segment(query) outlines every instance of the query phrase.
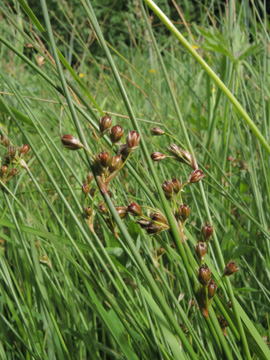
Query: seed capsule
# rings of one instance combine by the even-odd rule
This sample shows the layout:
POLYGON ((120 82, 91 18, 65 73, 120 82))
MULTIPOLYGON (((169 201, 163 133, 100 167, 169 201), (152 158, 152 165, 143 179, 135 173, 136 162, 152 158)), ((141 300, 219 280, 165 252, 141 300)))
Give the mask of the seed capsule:
POLYGON ((1 174, 3 175, 7 174, 8 170, 8 166, 6 165, 2 165, 1 170, 1 174))
POLYGON ((93 198, 96 192, 96 187, 95 189, 94 187, 90 189, 90 193, 89 191, 91 197, 93 198))
POLYGON ((120 141, 124 133, 124 131, 122 127, 118 124, 118 125, 113 126, 110 131, 110 138, 112 143, 114 144, 120 141))
POLYGON ((207 264, 202 264, 202 265, 199 270, 198 278, 200 283, 203 285, 208 285, 210 281, 211 277, 211 270, 205 265, 207 264))
POLYGON ((134 130, 133 130, 129 132, 126 138, 126 143, 127 145, 132 151, 136 149, 140 141, 140 134, 134 130))
POLYGON ((171 181, 167 180, 165 180, 162 185, 162 188, 165 195, 168 199, 172 197, 173 193, 173 185, 171 181))
POLYGON ((140 205, 135 202, 134 202, 128 205, 128 212, 134 216, 141 216, 143 215, 142 210, 140 206, 140 205))
POLYGON ((223 273, 223 277, 226 276, 230 276, 232 275, 240 269, 238 268, 237 267, 237 262, 234 260, 229 260, 229 262, 227 263, 223 273))
POLYGON ((210 225, 209 222, 207 222, 202 229, 202 234, 205 242, 209 242, 211 237, 212 237, 214 229, 213 230, 213 226, 210 225))
POLYGON ((93 207, 89 206, 84 209, 86 217, 90 217, 92 214, 92 208, 93 207))
POLYGON ((220 325, 222 329, 224 335, 227 336, 226 327, 228 327, 228 323, 223 316, 219 316, 218 319, 220 325))
POLYGON ((89 185, 84 181, 83 185, 82 186, 82 191, 85 195, 89 195, 88 194, 90 190, 89 185))
POLYGON ((7 148, 7 152, 10 159, 10 160, 14 159, 15 155, 16 157, 17 150, 15 146, 8 146, 7 148))
POLYGON ((165 134, 165 131, 157 127, 154 127, 150 129, 151 134, 155 136, 159 136, 165 134))
POLYGON ((148 220, 144 219, 140 219, 140 220, 136 222, 136 223, 140 225, 141 228, 146 229, 150 223, 148 220))
POLYGON ((162 247, 160 247, 157 251, 157 255, 160 256, 165 253, 165 249, 162 247))
POLYGON ((188 181, 190 183, 194 183, 199 181, 206 176, 205 175, 202 171, 203 170, 198 169, 196 170, 194 170, 190 175, 188 181))
POLYGON ((157 234, 158 233, 165 229, 161 226, 154 223, 152 223, 150 222, 146 228, 147 233, 151 235, 157 234))
POLYGON ((173 177, 171 183, 172 181, 173 188, 175 193, 177 194, 181 191, 182 187, 182 184, 180 180, 176 178, 173 177))
POLYGON ((196 253, 197 255, 200 260, 200 261, 204 261, 205 255, 207 251, 207 244, 203 242, 199 242, 199 243, 195 248, 196 253))
POLYGON ((94 178, 93 174, 90 172, 87 174, 87 183, 90 184, 94 178))
POLYGON ((128 144, 122 144, 120 147, 119 152, 118 154, 122 156, 122 159, 126 159, 128 156, 131 150, 127 145, 128 144))
POLYGON ((165 216, 160 213, 156 213, 152 214, 151 218, 153 221, 168 225, 168 222, 165 216))
POLYGON ((73 135, 67 134, 61 137, 62 145, 66 148, 70 150, 78 150, 84 147, 80 140, 76 138, 73 135))
POLYGON ((10 145, 10 141, 5 135, 1 141, 4 146, 7 147, 10 145))
POLYGON ((151 154, 151 159, 156 162, 160 161, 166 158, 167 156, 159 152, 155 152, 151 154))
POLYGON ((117 206, 115 207, 118 214, 121 219, 123 219, 127 217, 128 213, 128 208, 123 206, 117 206))
POLYGON ((197 169, 197 165, 196 162, 188 151, 180 148, 180 147, 175 144, 172 143, 168 148, 169 151, 174 155, 175 155, 178 161, 187 165, 193 168, 194 170, 197 169))
POLYGON ((109 167, 109 170, 111 173, 117 171, 122 165, 123 164, 122 157, 121 155, 117 155, 112 158, 111 163, 109 167))
POLYGON ((183 222, 187 220, 190 215, 191 210, 187 204, 185 203, 179 207, 179 216, 181 221, 183 222))
POLYGON ((111 117, 110 117, 107 112, 105 116, 100 118, 99 123, 99 127, 101 135, 105 134, 109 129, 111 127, 112 121, 111 117))
POLYGON ((208 297, 209 299, 213 298, 216 292, 217 288, 217 286, 214 280, 212 279, 211 279, 209 284, 208 287, 208 297))
POLYGON ((21 146, 19 150, 19 153, 22 155, 20 156, 24 156, 28 154, 30 150, 30 146, 25 144, 21 146))
POLYGON ((95 157, 96 162, 102 166, 103 168, 104 166, 104 168, 109 166, 111 158, 110 159, 110 154, 107 152, 103 151, 95 157))

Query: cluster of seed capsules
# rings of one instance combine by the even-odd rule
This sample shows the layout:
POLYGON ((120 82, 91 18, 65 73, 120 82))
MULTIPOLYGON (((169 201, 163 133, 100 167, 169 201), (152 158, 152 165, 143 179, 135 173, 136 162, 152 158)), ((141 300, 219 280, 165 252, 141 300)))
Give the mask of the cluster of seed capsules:
MULTIPOLYGON (((124 166, 132 154, 138 146, 140 141, 140 134, 134 130, 128 132, 124 144, 121 140, 124 134, 124 130, 120 124, 112 126, 112 118, 107 114, 99 119, 99 125, 100 139, 106 134, 108 133, 112 144, 110 152, 104 149, 99 153, 91 156, 93 173, 88 173, 87 178, 83 181, 82 190, 86 197, 85 196, 87 202, 89 198, 88 195, 90 195, 92 199, 91 205, 85 206, 85 212, 86 218, 90 219, 93 217, 94 211, 93 206, 95 197, 98 192, 98 187, 91 187, 92 181, 95 177, 99 185, 101 192, 105 191, 107 193, 112 196, 111 190, 106 189, 109 183, 119 172, 124 166), (116 155, 112 155, 112 150, 118 145, 119 147, 116 155)), ((60 137, 64 147, 73 150, 78 150, 85 147, 80 141, 80 140, 69 134, 60 137)), ((124 218, 127 213, 124 206, 115 206, 121 218, 124 218)), ((98 208, 104 215, 108 215, 108 211, 104 203, 100 203, 98 208)), ((114 228, 112 219, 108 217, 107 220, 109 226, 114 228)))
MULTIPOLYGON (((6 184, 10 180, 19 174, 19 167, 27 168, 27 166, 23 159, 23 157, 29 153, 30 149, 29 145, 24 144, 18 147, 16 146, 11 146, 10 141, 6 136, 0 135, 0 143, 1 147, 4 147, 6 152, 3 159, 1 166, 0 176, 2 183, 6 184)), ((4 189, 4 187, 1 188, 4 189)))

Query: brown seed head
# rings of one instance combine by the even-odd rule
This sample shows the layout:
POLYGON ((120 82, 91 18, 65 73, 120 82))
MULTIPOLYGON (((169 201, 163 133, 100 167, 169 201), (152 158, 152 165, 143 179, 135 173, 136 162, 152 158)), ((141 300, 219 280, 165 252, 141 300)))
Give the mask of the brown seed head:
POLYGON ((8 176, 10 178, 17 176, 19 174, 19 170, 15 168, 13 168, 9 171, 8 176))
POLYGON ((112 158, 111 163, 109 167, 109 170, 111 173, 117 171, 122 165, 123 164, 122 157, 121 155, 117 155, 112 158))
POLYGON ((159 152, 155 152, 151 154, 151 158, 152 160, 157 162, 162 160, 166 158, 167 156, 159 152))
POLYGON ((154 223, 152 223, 150 222, 146 228, 147 233, 151 235, 153 235, 159 233, 161 231, 165 229, 161 226, 154 223))
POLYGON ((227 336, 226 327, 228 326, 228 322, 226 320, 223 316, 219 316, 218 319, 220 325, 222 329, 224 335, 227 336))
POLYGON ((232 275, 240 269, 238 268, 237 267, 237 262, 234 260, 229 260, 229 261, 226 265, 225 269, 224 270, 223 277, 226 276, 230 276, 232 275))
POLYGON ((193 168, 194 170, 197 169, 197 165, 196 162, 188 151, 180 148, 180 147, 175 144, 172 143, 168 148, 169 151, 174 155, 175 155, 178 161, 187 165, 193 168))
POLYGON ((76 138, 72 135, 68 134, 61 136, 62 145, 66 148, 70 150, 78 150, 84 147, 80 140, 76 138))
POLYGON ((210 281, 211 277, 211 270, 205 265, 207 264, 202 264, 202 265, 199 270, 198 278, 200 283, 203 285, 208 285, 210 281))
POLYGON ((164 180, 163 185, 162 183, 162 188, 164 193, 166 197, 167 198, 171 198, 173 194, 173 186, 172 182, 168 180, 164 180))
POLYGON ((217 286, 214 280, 212 279, 211 279, 209 284, 208 287, 208 297, 209 299, 213 298, 216 292, 217 288, 217 286))
POLYGON ((102 151, 101 153, 96 156, 95 157, 96 163, 100 165, 105 168, 109 166, 111 159, 110 154, 108 152, 102 151))
POLYGON ((200 260, 200 261, 204 261, 204 258, 207 251, 207 244, 203 242, 199 242, 197 246, 195 246, 195 250, 197 255, 200 260))
POLYGON ((110 131, 110 138, 112 143, 114 144, 120 141, 124 133, 124 131, 122 127, 121 127, 120 124, 113 126, 110 131))
POLYGON ((133 130, 129 132, 126 138, 126 143, 127 145, 132 151, 136 149, 140 141, 140 135, 137 131, 133 130))
POLYGON ((87 174, 87 183, 90 184, 94 178, 93 174, 90 172, 87 174))
POLYGON ((95 189, 94 187, 90 189, 90 193, 89 191, 91 197, 93 198, 93 196, 94 196, 96 192, 96 187, 95 189))
POLYGON ((26 144, 25 144, 21 146, 19 150, 20 155, 23 156, 27 155, 28 154, 30 150, 30 146, 26 144))
POLYGON ((92 208, 93 207, 89 206, 84 209, 86 217, 90 217, 92 214, 92 208))
POLYGON ((4 146, 7 147, 10 145, 10 140, 5 136, 4 136, 1 141, 4 146))
POLYGON ((194 183, 199 181, 206 176, 205 175, 202 171, 203 170, 198 169, 191 172, 191 173, 188 180, 189 183, 194 183))
POLYGON ((1 175, 6 175, 8 171, 8 166, 6 165, 2 165, 1 170, 1 175))
POLYGON ((179 216, 181 221, 183 222, 187 220, 190 215, 191 210, 187 204, 185 203, 179 207, 179 216))
POLYGON ((123 219, 127 217, 128 213, 128 208, 124 206, 117 206, 115 207, 118 214, 121 219, 123 219))
POLYGON ((107 112, 105 116, 100 118, 99 123, 99 127, 101 135, 105 134, 109 129, 111 127, 112 121, 111 117, 110 117, 107 112))
POLYGON ((151 134, 155 136, 159 136, 165 134, 165 131, 157 127, 154 127, 150 129, 151 134))
POLYGON ((134 216, 141 216, 143 215, 142 210, 140 206, 140 205, 135 202, 134 202, 128 205, 128 212, 134 216))
POLYGON ((155 213, 151 215, 151 219, 156 222, 163 224, 168 225, 168 222, 166 218, 163 214, 159 213, 155 213))
POLYGON ((26 48, 31 49, 33 48, 33 45, 30 43, 26 43, 25 46, 26 48))
POLYGON ((177 194, 181 191, 182 185, 181 181, 178 179, 174 177, 172 179, 173 188, 175 193, 177 194))
POLYGON ((136 222, 136 223, 140 225, 141 228, 146 229, 150 223, 148 220, 144 219, 140 219, 140 220, 136 222))
POLYGON ((213 230, 213 226, 210 225, 209 222, 207 222, 202 229, 202 234, 205 242, 209 242, 211 237, 212 237, 214 229, 213 230))

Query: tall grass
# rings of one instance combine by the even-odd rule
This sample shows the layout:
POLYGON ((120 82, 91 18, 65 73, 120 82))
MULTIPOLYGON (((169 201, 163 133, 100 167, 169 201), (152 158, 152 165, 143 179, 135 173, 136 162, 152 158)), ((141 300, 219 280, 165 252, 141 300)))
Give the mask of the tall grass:
POLYGON ((268 20, 264 4, 244 1, 228 1, 228 7, 214 6, 212 2, 180 6, 166 4, 160 9, 150 0, 129 3, 129 12, 123 15, 123 23, 119 25, 119 39, 130 37, 128 46, 117 41, 109 43, 103 34, 113 10, 109 8, 105 18, 100 18, 100 7, 87 0, 81 0, 76 6, 85 18, 79 23, 68 2, 58 2, 58 10, 54 11, 42 0, 40 15, 36 15, 24 0, 17 0, 12 7, 1 2, 1 120, 1 248, 1 324, 0 353, 2 359, 150 359, 270 359, 269 300, 269 198, 269 55, 268 20), (127 139, 127 160, 120 150, 125 165, 114 173, 103 166, 104 156, 115 157, 121 145, 112 145, 110 131, 102 136, 100 120, 106 112, 112 117, 112 126, 119 122, 124 130, 123 145, 129 131, 140 135, 140 141, 127 139), (223 276, 226 264, 234 265, 235 259, 240 269, 231 276, 223 276), (181 180, 180 192, 171 192, 171 178, 181 180), (195 248, 207 242, 207 251, 204 261, 195 248), (154 163, 151 154, 159 152, 165 155, 164 160, 154 163), (7 147, 7 138, 18 150, 15 157, 11 156, 12 148, 7 147), (12 168, 19 169, 19 176, 8 178, 12 168), (23 154, 21 144, 29 144, 31 152, 23 154), (210 285, 204 274, 209 268, 213 280, 210 285), (158 126, 162 136, 153 136, 153 126, 158 126), (192 11, 196 11, 197 21, 191 25, 192 11), (211 241, 204 233, 213 227, 211 241), (71 145, 67 141, 66 133, 73 136, 71 145), (93 173, 93 180, 86 180, 89 172, 93 173), (65 29, 66 33, 58 33, 58 28, 65 29), (134 205, 140 216, 134 216, 134 205), (171 22, 177 15, 181 20, 171 22), (172 150, 182 148, 180 154, 172 150))

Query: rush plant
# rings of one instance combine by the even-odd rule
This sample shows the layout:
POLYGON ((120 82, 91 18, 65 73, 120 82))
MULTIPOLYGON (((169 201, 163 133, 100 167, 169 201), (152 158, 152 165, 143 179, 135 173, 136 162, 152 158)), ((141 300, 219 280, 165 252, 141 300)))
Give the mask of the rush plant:
POLYGON ((1 3, 3 34, 0 38, 4 70, 0 75, 1 147, 0 182, 2 195, 0 225, 1 322, 0 357, 4 359, 209 359, 269 359, 269 286, 270 282, 269 211, 269 126, 268 91, 262 80, 262 70, 269 67, 267 56, 268 47, 267 18, 263 6, 258 10, 253 3, 228 1, 228 13, 212 8, 212 2, 199 6, 200 29, 185 22, 191 11, 186 3, 184 13, 175 2, 173 9, 179 14, 184 27, 177 27, 152 0, 129 2, 129 8, 138 21, 131 24, 122 17, 131 38, 129 48, 108 43, 104 37, 102 19, 97 19, 95 5, 89 0, 81 0, 77 5, 85 16, 84 25, 89 30, 88 38, 66 2, 57 2, 70 39, 68 45, 57 32, 57 17, 45 0, 40 1, 43 17, 39 19, 25 0, 14 0, 14 7, 1 3), (100 45, 99 55, 91 54, 93 41, 100 45), (243 31, 243 24, 250 24, 250 39, 243 31), (156 28, 157 20, 159 26, 167 27, 172 35, 156 28), (261 110, 256 118, 253 108, 261 110))

